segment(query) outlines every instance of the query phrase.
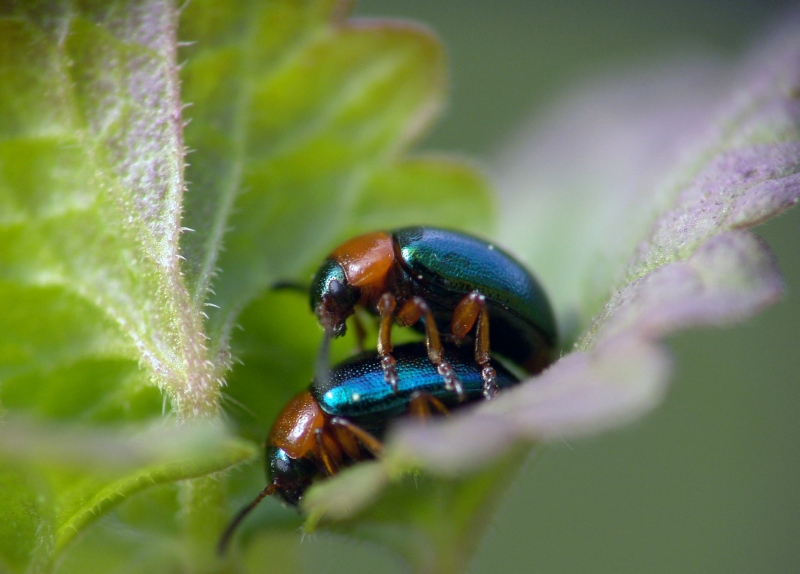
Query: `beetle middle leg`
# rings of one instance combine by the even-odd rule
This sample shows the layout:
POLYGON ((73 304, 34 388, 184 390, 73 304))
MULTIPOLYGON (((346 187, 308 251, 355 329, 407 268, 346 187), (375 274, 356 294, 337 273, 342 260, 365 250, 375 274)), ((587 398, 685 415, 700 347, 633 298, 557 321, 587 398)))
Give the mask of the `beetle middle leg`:
POLYGON ((473 327, 476 326, 475 339, 475 360, 481 367, 481 374, 483 382, 483 394, 488 399, 492 398, 497 392, 497 379, 496 372, 490 363, 490 343, 489 320, 485 297, 478 291, 473 291, 460 300, 453 313, 451 323, 451 328, 454 338, 457 343, 462 341, 473 327))
POLYGON ((403 326, 410 326, 423 318, 426 334, 426 342, 429 359, 436 368, 438 373, 444 379, 445 389, 456 392, 459 401, 463 401, 466 397, 463 389, 463 385, 450 364, 446 361, 440 335, 431 311, 427 303, 421 297, 413 297, 403 303, 397 313, 396 318, 398 323, 403 326))
POLYGON ((390 385, 394 393, 397 393, 398 387, 398 375, 396 369, 395 359, 391 354, 393 347, 391 341, 391 327, 392 321, 396 307, 396 301, 393 295, 387 292, 382 295, 378 303, 377 308, 380 318, 379 333, 377 345, 377 350, 380 357, 380 361, 385 381, 390 385))

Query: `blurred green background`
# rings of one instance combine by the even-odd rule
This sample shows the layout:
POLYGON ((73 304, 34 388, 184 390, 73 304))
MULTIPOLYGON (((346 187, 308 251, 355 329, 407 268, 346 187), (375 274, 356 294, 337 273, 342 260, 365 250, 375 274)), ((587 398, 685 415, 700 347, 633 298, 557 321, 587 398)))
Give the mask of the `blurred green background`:
MULTIPOLYGON (((800 248, 800 210, 795 209, 755 230, 773 247, 786 279, 786 299, 745 324, 723 330, 705 329, 683 334, 670 340, 676 364, 674 382, 665 405, 635 425, 596 438, 555 446, 517 478, 494 517, 470 570, 477 572, 751 573, 800 572, 800 248)), ((402 17, 425 23, 439 34, 448 49, 451 79, 448 107, 422 147, 467 153, 486 164, 521 122, 557 98, 567 86, 608 66, 636 65, 693 47, 732 57, 745 51, 765 25, 795 3, 755 1, 671 2, 617 0, 598 3, 581 0, 556 2, 412 1, 365 0, 356 6, 357 15, 402 17)), ((303 542, 303 559, 309 572, 404 571, 383 549, 320 533, 303 542)))

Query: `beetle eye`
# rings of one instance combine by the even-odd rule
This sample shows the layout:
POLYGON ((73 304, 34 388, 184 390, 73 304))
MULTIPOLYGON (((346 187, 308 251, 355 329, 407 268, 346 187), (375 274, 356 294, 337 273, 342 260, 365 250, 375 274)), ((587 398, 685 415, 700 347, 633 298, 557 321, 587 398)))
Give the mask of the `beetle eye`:
POLYGON ((345 296, 346 290, 344 285, 339 281, 333 278, 328 284, 328 290, 329 294, 333 299, 337 299, 341 298, 345 296))

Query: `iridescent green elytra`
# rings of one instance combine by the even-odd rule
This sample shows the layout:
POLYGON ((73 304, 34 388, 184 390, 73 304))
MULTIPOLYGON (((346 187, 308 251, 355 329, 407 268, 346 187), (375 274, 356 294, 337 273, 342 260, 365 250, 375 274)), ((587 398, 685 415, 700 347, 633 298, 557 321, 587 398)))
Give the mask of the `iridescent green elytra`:
POLYGON ((414 293, 423 297, 427 301, 443 331, 448 332, 453 308, 464 294, 477 290, 486 297, 491 325, 491 349, 533 371, 543 362, 549 364, 557 339, 555 319, 547 296, 537 280, 517 261, 505 251, 485 241, 459 232, 425 227, 414 227, 395 231, 393 235, 400 254, 400 264, 414 293))

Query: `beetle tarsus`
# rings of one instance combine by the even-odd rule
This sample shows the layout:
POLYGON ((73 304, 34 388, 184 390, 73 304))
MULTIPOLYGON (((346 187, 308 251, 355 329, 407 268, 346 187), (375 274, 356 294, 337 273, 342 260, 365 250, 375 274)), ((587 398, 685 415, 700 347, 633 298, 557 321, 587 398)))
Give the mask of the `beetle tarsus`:
POLYGON ((490 364, 486 364, 482 366, 481 375, 484 383, 483 388, 483 395, 487 400, 492 398, 498 393, 497 377, 495 369, 490 364))
POLYGON ((398 385, 399 377, 396 368, 395 360, 392 356, 387 354, 380 358, 381 367, 383 371, 384 379, 391 387, 394 394, 398 393, 398 385))
POLYGON ((466 395, 464 391, 462 382, 456 374, 451 365, 447 362, 443 360, 436 365, 437 371, 442 378, 444 382, 445 389, 449 391, 455 392, 460 402, 466 399, 466 395))

